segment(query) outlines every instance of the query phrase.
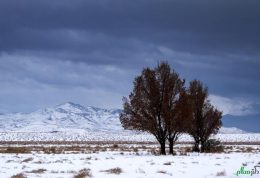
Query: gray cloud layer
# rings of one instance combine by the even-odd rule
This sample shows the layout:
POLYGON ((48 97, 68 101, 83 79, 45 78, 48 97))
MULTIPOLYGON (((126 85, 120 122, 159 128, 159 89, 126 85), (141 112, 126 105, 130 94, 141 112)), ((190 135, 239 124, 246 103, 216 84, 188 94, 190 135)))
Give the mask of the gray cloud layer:
MULTIPOLYGON (((166 0, 162 1, 150 0, 128 1, 112 0, 114 1, 104 0, 88 1, 80 0, 70 1, 66 0, 54 1, 49 0, 41 1, 8 1, 2 0, 0 4, 0 78, 1 83, 0 98, 0 111, 4 112, 15 111, 28 111, 70 100, 84 104, 106 107, 120 107, 122 95, 127 95, 131 89, 132 81, 144 66, 155 66, 159 60, 168 60, 177 71, 188 80, 199 78, 207 84, 212 94, 233 100, 246 101, 243 103, 250 103, 251 110, 259 110, 260 86, 259 82, 260 54, 260 21, 260 1, 256 0, 246 1, 234 0, 226 1, 222 0, 216 1, 197 0, 179 1, 166 0)), ((223 100, 219 103, 223 104, 223 100)))

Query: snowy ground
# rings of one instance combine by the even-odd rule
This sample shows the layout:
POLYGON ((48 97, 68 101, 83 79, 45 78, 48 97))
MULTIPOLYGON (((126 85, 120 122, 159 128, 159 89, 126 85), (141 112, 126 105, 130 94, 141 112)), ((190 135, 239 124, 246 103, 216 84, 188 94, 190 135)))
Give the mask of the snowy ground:
POLYGON ((180 144, 176 144, 174 149, 178 155, 158 156, 158 145, 153 136, 141 133, 125 132, 120 133, 92 132, 78 132, 71 133, 67 132, 49 133, 34 133, 0 132, 0 178, 8 178, 18 174, 22 174, 26 177, 59 177, 63 178, 70 177, 74 177, 79 174, 84 174, 98 178, 108 177, 141 178, 146 177, 150 178, 165 177, 176 177, 180 178, 185 177, 189 178, 212 177, 218 177, 222 176, 227 177, 260 177, 260 167, 257 167, 258 174, 248 175, 243 174, 235 175, 243 166, 245 170, 254 170, 254 166, 260 166, 260 134, 219 134, 213 137, 224 141, 224 153, 214 153, 200 154, 191 152, 191 143, 192 139, 187 135, 182 135, 179 140, 180 144))
MULTIPOLYGON (((206 177, 217 177, 221 176, 230 177, 238 177, 235 175, 239 169, 243 166, 245 170, 251 170, 255 166, 260 164, 260 154, 254 153, 241 153, 219 154, 204 154, 190 153, 186 155, 172 156, 156 156, 143 152, 136 153, 128 152, 106 151, 107 152, 102 152, 86 154, 0 154, 0 177, 5 178, 21 173, 28 177, 73 177, 78 174, 80 170, 84 169, 88 170, 88 174, 98 178, 107 177, 138 178, 147 177, 151 178, 160 177, 179 177, 195 178, 206 177), (112 168, 120 168, 111 171, 112 168)), ((260 177, 260 174, 256 174, 251 177, 260 177)), ((249 175, 240 175, 239 177, 248 176, 249 175)))
MULTIPOLYGON (((125 132, 61 132, 53 133, 43 132, 39 133, 35 132, 0 132, 0 141, 123 141, 146 142, 156 142, 154 136, 148 134, 131 132, 123 131, 125 132)), ((212 137, 219 139, 223 142, 260 142, 260 133, 247 133, 245 134, 218 134, 212 137)), ((179 141, 184 142, 189 142, 194 140, 188 135, 184 134, 179 139, 179 141)))

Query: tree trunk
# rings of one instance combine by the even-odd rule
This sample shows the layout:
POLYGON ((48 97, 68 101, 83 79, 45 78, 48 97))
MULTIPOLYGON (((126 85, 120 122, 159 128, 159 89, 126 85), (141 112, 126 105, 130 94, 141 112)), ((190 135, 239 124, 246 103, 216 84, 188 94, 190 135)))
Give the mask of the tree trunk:
POLYGON ((193 151, 198 152, 200 152, 199 143, 200 142, 195 140, 194 147, 193 146, 193 151))
POLYGON ((162 155, 166 155, 165 146, 165 141, 161 141, 160 144, 161 148, 160 149, 160 154, 162 155))
POLYGON ((174 143, 173 139, 170 138, 168 139, 169 143, 169 154, 173 154, 174 153, 173 150, 173 145, 174 145, 173 141, 174 143))
POLYGON ((199 151, 204 152, 205 152, 205 142, 203 141, 201 141, 201 150, 199 151))

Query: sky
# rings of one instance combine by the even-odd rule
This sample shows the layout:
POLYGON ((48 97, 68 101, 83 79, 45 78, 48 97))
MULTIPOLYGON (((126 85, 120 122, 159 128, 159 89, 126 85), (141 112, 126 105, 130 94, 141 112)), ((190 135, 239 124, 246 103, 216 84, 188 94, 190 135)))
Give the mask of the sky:
POLYGON ((156 67, 159 61, 168 61, 173 69, 189 82, 194 79, 198 79, 202 81, 208 86, 211 102, 225 114, 244 115, 259 113, 260 109, 260 22, 260 0, 220 0, 216 1, 198 0, 135 0, 124 1, 120 0, 97 0, 93 1, 79 0, 46 0, 42 1, 28 0, 18 1, 0 0, 0 113, 19 112, 30 112, 42 108, 49 107, 70 101, 87 106, 94 106, 104 108, 122 108, 122 96, 128 96, 132 89, 135 76, 139 75, 144 67, 156 67))

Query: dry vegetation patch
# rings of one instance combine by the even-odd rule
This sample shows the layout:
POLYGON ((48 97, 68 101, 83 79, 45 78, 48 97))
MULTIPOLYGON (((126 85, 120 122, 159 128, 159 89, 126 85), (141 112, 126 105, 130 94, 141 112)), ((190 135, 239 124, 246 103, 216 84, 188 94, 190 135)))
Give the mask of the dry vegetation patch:
POLYGON ((170 165, 174 162, 166 162, 164 163, 162 164, 164 165, 170 165))
POLYGON ((44 169, 40 168, 42 169, 37 169, 27 172, 30 173, 41 174, 45 172, 46 171, 48 170, 44 169))
POLYGON ((20 173, 18 174, 14 175, 10 178, 26 178, 26 176, 22 173, 20 173))
POLYGON ((158 172, 156 173, 167 174, 167 171, 162 170, 158 170, 160 171, 156 171, 158 172))
POLYGON ((162 174, 168 174, 166 175, 172 176, 172 174, 167 172, 168 171, 163 170, 160 170, 156 172, 162 174))
POLYGON ((21 160, 21 163, 26 163, 32 161, 34 159, 31 157, 26 159, 25 158, 22 162, 21 160))
POLYGON ((106 170, 102 170, 101 172, 105 172, 111 174, 121 174, 123 172, 121 168, 117 167, 115 168, 114 168, 106 170))
POLYGON ((226 176, 226 174, 225 169, 224 171, 218 172, 217 172, 216 176, 226 176))
POLYGON ((4 150, 1 150, 1 153, 30 153, 31 151, 29 148, 25 147, 8 147, 4 150))
POLYGON ((85 168, 81 170, 73 177, 76 178, 81 178, 92 177, 92 174, 90 169, 87 169, 85 168))

